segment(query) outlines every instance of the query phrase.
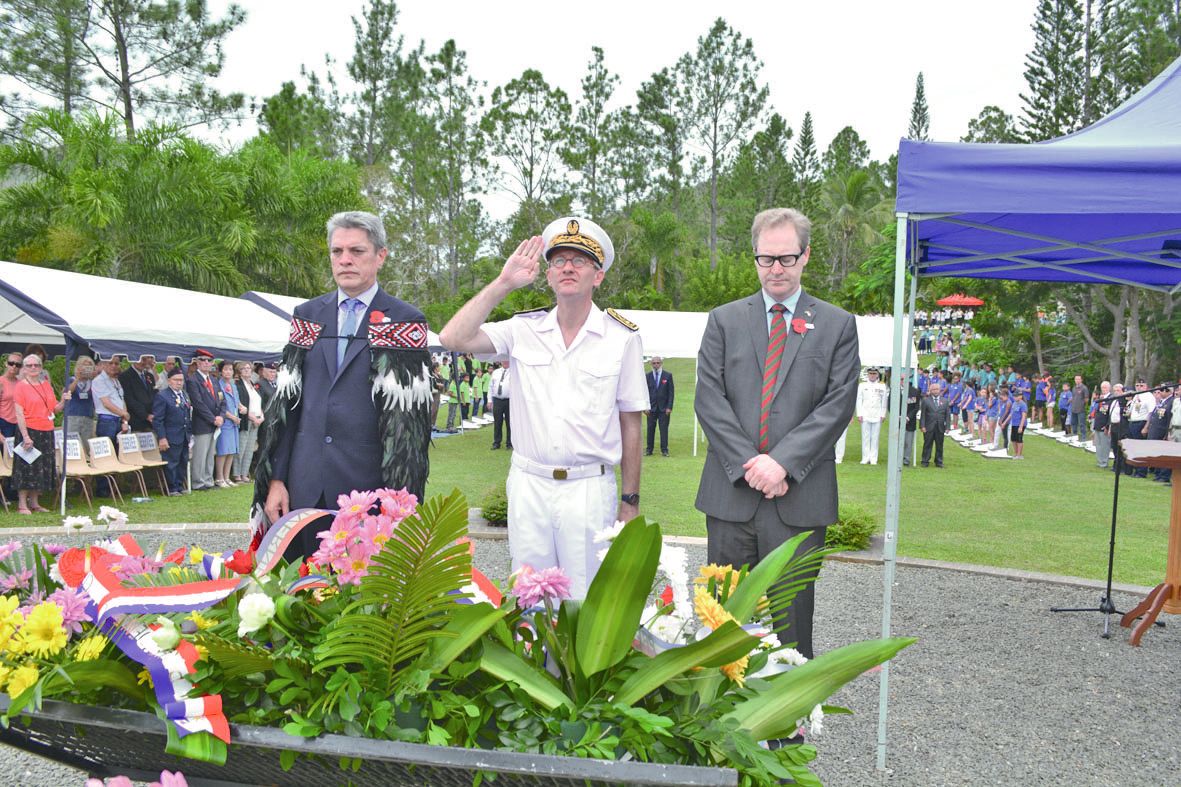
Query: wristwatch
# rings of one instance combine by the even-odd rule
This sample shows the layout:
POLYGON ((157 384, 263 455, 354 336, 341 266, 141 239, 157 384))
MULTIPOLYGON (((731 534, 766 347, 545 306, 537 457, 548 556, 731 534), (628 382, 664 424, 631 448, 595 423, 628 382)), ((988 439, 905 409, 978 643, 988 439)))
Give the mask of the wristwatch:
POLYGON ((633 506, 638 506, 640 497, 639 493, 635 493, 631 494, 623 494, 620 498, 621 502, 633 506))

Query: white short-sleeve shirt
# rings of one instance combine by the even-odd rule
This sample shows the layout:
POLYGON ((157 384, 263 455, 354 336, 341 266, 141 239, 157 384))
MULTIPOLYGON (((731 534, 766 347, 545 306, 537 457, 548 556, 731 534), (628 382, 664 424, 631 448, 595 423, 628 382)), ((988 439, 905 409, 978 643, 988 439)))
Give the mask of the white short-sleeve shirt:
POLYGON ((510 418, 514 451, 522 457, 542 464, 563 467, 600 463, 618 465, 623 451, 618 413, 643 411, 649 407, 640 336, 592 304, 590 314, 568 349, 565 345, 555 310, 519 314, 505 321, 484 324, 481 329, 497 349, 493 359, 510 359, 510 383, 512 394, 510 418))

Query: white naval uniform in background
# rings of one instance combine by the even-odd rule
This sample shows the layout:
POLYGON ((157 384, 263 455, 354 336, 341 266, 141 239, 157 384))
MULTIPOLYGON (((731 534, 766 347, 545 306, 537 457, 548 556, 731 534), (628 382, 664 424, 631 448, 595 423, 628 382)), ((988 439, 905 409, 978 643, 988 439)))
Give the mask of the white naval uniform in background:
POLYGON ((862 452, 861 464, 878 464, 880 428, 888 408, 888 391, 884 382, 867 382, 859 385, 856 404, 856 416, 861 419, 862 452))
POLYGON ((572 580, 571 596, 582 599, 600 564, 596 553, 603 547, 592 540, 598 531, 614 524, 620 498, 614 472, 623 454, 619 412, 639 412, 649 408, 640 336, 593 305, 585 323, 567 349, 554 310, 529 312, 480 327, 496 348, 495 360, 511 359, 509 375, 513 403, 509 413, 514 451, 507 483, 509 544, 513 571, 526 564, 536 569, 560 566, 572 580))

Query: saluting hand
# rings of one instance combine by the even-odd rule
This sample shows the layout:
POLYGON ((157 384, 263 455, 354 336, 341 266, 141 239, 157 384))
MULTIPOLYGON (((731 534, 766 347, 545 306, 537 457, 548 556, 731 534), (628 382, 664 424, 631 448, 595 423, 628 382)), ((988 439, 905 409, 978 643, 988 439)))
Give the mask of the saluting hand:
POLYGON ((544 245, 541 236, 534 236, 522 242, 506 262, 499 277, 501 281, 508 285, 514 290, 527 286, 535 280, 539 270, 541 252, 544 245))

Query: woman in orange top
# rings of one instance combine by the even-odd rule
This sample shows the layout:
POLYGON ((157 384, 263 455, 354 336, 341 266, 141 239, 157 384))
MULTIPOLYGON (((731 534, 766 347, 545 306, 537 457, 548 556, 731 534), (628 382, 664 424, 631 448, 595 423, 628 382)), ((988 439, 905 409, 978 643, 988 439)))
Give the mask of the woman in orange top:
POLYGON ((56 470, 54 460, 54 414, 61 411, 71 394, 66 390, 61 401, 56 400, 51 382, 42 378, 43 366, 40 356, 30 354, 23 359, 20 383, 15 386, 14 397, 18 430, 24 449, 35 448, 42 453, 31 464, 18 456, 14 457, 13 474, 13 485, 19 492, 18 514, 29 515, 32 511, 47 512, 39 503, 39 493, 52 491, 56 483, 56 470))

